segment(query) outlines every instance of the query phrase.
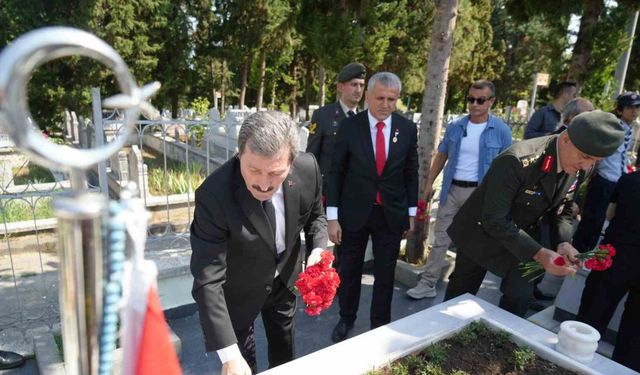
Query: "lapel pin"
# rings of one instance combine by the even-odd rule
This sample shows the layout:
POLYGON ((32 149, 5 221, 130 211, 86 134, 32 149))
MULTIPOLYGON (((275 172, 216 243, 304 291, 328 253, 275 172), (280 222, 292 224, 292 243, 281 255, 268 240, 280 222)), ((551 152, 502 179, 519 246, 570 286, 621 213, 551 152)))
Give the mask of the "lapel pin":
POLYGON ((292 187, 296 184, 291 180, 287 180, 288 184, 288 187, 292 187))
POLYGON ((393 143, 397 143, 399 131, 400 130, 396 129, 394 135, 393 139, 392 140, 393 143))

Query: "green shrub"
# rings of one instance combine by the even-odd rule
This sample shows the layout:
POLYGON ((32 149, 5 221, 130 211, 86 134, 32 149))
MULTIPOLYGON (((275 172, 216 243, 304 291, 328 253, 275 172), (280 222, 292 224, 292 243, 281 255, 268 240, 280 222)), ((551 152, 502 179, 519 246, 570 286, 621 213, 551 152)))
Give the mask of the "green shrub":
POLYGON ((189 164, 188 171, 185 164, 175 162, 173 167, 167 168, 166 175, 163 168, 150 168, 148 175, 148 185, 151 194, 156 195, 183 194, 183 193, 192 192, 201 184, 204 179, 203 172, 203 165, 196 163, 189 164))
POLYGON ((24 166, 16 167, 12 168, 12 173, 14 177, 13 181, 15 185, 21 185, 43 183, 56 182, 50 170, 49 169, 30 162, 24 166))
POLYGON ((424 354, 426 359, 430 362, 437 365, 441 365, 446 360, 447 352, 447 347, 441 343, 436 343, 424 349, 424 354))
POLYGON ((1 200, 0 203, 0 213, 4 216, 7 223, 37 219, 50 218, 54 216, 51 204, 51 197, 44 197, 31 202, 23 199, 1 200))

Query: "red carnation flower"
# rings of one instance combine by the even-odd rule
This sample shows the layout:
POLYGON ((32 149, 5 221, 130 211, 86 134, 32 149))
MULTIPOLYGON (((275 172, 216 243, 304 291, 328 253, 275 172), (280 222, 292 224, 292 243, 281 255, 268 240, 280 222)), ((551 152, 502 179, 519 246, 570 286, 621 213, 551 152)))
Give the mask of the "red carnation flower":
POLYGON ((298 289, 306 305, 305 312, 309 315, 313 316, 318 315, 325 309, 331 306, 340 282, 339 277, 335 269, 331 267, 331 263, 334 259, 333 253, 324 250, 321 254, 321 258, 320 262, 306 268, 304 272, 300 273, 298 279, 295 283, 296 288, 298 289))
POLYGON ((556 265, 561 266, 565 266, 566 264, 565 258, 561 256, 556 258, 555 258, 553 262, 556 265))
MULTIPOLYGON (((614 246, 610 244, 601 244, 596 249, 576 255, 576 259, 583 261, 585 268, 595 271, 603 271, 611 267, 613 263, 612 257, 616 255, 616 250, 614 246)), ((521 263, 519 267, 522 271, 523 277, 530 278, 531 281, 544 275, 544 269, 542 265, 535 261, 521 263)), ((559 266, 566 266, 566 259, 563 257, 559 257, 554 259, 553 263, 559 266)))

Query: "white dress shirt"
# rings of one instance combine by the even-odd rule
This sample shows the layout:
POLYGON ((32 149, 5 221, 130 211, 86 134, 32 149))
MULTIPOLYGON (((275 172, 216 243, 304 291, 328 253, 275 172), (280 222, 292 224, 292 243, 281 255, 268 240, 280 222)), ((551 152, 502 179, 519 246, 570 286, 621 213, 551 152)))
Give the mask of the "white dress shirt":
MULTIPOLYGON (((368 117, 371 136, 374 154, 374 160, 377 153, 376 146, 377 131, 377 126, 376 126, 379 121, 372 116, 370 111, 367 110, 368 117)), ((385 161, 388 156, 389 144, 391 129, 391 115, 382 121, 385 125, 382 131, 384 136, 385 142, 385 161)), ((327 215, 327 220, 338 220, 338 207, 328 206, 326 211, 327 215)), ((416 216, 417 207, 408 207, 408 216, 416 216)))

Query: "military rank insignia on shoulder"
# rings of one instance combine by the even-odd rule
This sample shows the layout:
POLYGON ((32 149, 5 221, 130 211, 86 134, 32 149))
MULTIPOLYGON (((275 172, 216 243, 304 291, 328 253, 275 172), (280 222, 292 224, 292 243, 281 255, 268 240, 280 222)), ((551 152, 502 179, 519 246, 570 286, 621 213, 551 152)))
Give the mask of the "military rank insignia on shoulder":
POLYGON ((526 155, 519 158, 521 163, 523 167, 527 167, 530 165, 534 164, 541 156, 541 154, 529 154, 531 155, 526 155))
POLYGON ((310 123, 308 127, 309 133, 310 134, 315 134, 317 128, 317 124, 315 123, 310 123))

